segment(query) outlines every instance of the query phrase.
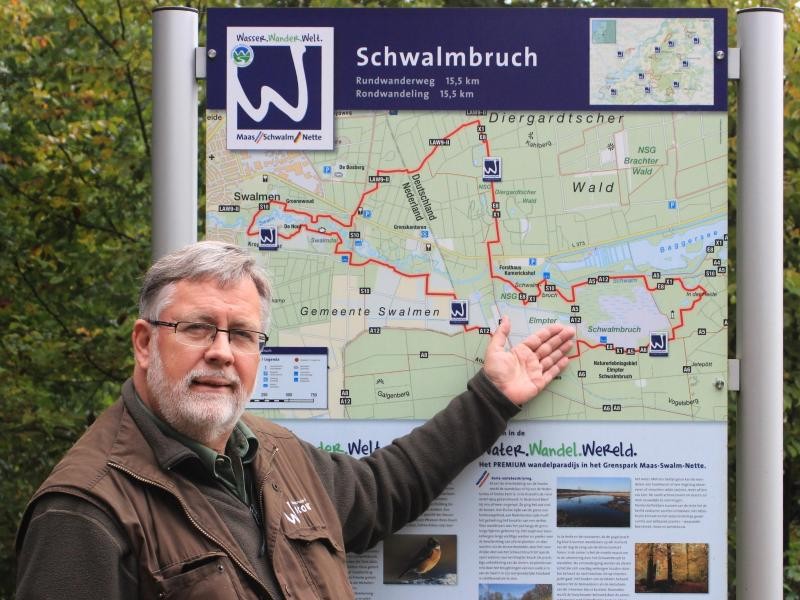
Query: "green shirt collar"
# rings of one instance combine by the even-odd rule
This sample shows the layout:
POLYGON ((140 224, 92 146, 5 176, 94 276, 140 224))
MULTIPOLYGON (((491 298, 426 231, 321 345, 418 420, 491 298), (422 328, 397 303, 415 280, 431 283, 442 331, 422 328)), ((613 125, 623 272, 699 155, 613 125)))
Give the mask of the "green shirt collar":
POLYGON ((135 398, 147 415, 164 435, 181 443, 189 449, 196 455, 207 472, 221 483, 244 502, 247 503, 247 490, 242 467, 252 461, 258 449, 258 440, 248 426, 242 420, 238 421, 227 442, 224 455, 181 433, 159 418, 142 400, 135 391, 135 398))

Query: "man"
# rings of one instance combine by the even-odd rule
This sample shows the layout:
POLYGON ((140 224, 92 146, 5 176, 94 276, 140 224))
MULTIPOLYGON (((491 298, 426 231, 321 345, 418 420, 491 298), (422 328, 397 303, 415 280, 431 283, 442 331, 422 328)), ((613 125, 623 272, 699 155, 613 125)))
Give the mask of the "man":
POLYGON ((421 427, 361 460, 321 451, 273 423, 242 413, 255 382, 261 349, 266 342, 271 298, 269 284, 248 253, 232 245, 201 241, 158 260, 146 274, 140 296, 140 313, 131 333, 135 362, 133 377, 123 385, 120 400, 104 412, 64 458, 33 497, 18 532, 18 598, 104 599, 151 598, 320 598, 340 600, 354 597, 346 575, 345 551, 363 551, 420 515, 455 475, 494 442, 512 416, 566 366, 573 330, 558 325, 543 329, 508 351, 504 349, 511 326, 505 317, 488 345, 483 369, 470 381, 467 390, 421 427))

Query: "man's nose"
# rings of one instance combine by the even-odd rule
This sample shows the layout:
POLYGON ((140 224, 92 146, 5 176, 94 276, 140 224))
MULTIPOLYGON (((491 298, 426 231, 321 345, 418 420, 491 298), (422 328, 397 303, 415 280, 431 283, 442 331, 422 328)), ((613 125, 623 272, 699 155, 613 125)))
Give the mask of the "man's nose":
POLYGON ((235 357, 231 346, 228 333, 224 332, 218 331, 214 339, 211 344, 207 349, 205 353, 205 359, 209 362, 214 363, 229 364, 233 362, 235 357))

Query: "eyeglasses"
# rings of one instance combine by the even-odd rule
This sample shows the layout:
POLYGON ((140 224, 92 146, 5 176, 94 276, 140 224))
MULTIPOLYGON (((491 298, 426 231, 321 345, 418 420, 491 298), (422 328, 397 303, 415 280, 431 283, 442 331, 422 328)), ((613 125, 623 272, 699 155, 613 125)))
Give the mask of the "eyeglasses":
POLYGON ((214 342, 218 332, 223 332, 228 334, 230 345, 233 351, 243 354, 259 354, 268 341, 268 337, 264 332, 242 329, 223 329, 209 323, 197 322, 169 322, 157 320, 144 319, 152 325, 173 328, 177 341, 185 345, 194 347, 207 348, 214 342))

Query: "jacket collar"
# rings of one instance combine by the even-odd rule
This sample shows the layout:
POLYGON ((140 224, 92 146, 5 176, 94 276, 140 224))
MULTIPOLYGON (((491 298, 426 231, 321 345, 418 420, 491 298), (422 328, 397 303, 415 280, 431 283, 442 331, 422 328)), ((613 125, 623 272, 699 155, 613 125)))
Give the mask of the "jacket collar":
POLYGON ((147 477, 158 475, 158 481, 162 477, 160 470, 169 471, 182 462, 188 460, 200 461, 198 456, 185 445, 163 433, 149 416, 145 407, 137 397, 133 382, 129 379, 122 386, 121 398, 125 409, 115 443, 111 450, 109 459, 137 471, 146 470, 149 474, 141 473, 147 477))
MULTIPOLYGON (((171 473, 174 467, 189 460, 197 461, 196 468, 202 469, 197 455, 179 442, 166 436, 142 410, 143 408, 136 399, 134 386, 129 378, 122 386, 119 424, 113 444, 108 454, 107 464, 114 468, 118 468, 135 478, 142 479, 167 491, 175 497, 193 524, 201 523, 205 535, 225 548, 229 554, 242 564, 248 565, 252 573, 256 572, 241 550, 227 527, 206 498, 191 482, 181 475, 171 473)), ((256 460, 254 465, 257 470, 260 461, 256 460)))

